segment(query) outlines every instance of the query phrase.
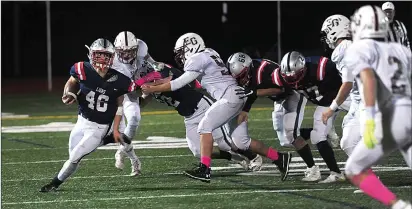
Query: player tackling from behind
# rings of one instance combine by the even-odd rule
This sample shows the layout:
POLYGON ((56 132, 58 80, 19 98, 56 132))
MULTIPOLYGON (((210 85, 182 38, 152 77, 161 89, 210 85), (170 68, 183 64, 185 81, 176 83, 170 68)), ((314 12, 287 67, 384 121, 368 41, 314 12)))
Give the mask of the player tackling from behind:
POLYGON ((287 176, 291 159, 291 153, 280 153, 270 147, 265 146, 262 142, 255 140, 251 140, 248 134, 247 122, 238 123, 237 118, 247 100, 236 95, 236 90, 240 88, 237 84, 237 81, 231 75, 217 52, 210 48, 206 48, 203 40, 198 34, 192 33, 186 33, 179 38, 176 43, 174 48, 176 61, 180 66, 184 66, 185 73, 177 79, 158 86, 142 86, 143 93, 174 91, 179 89, 196 79, 201 80, 201 86, 216 100, 207 111, 201 121, 198 127, 198 133, 200 134, 201 150, 201 161, 199 165, 196 169, 185 172, 185 175, 195 179, 210 183, 211 163, 211 156, 213 148, 213 140, 212 131, 228 123, 230 128, 229 132, 236 147, 242 150, 248 150, 249 148, 255 153, 269 158, 277 165, 281 173, 281 179, 285 180, 287 176))
POLYGON ((123 137, 119 131, 119 127, 123 112, 122 104, 123 102, 123 94, 134 91, 136 84, 130 79, 117 71, 110 68, 113 62, 115 50, 113 45, 108 40, 100 38, 93 42, 89 49, 89 62, 77 62, 71 67, 70 74, 71 76, 65 86, 65 91, 62 100, 67 104, 71 104, 77 100, 79 110, 78 119, 70 134, 69 141, 69 158, 64 164, 59 173, 52 180, 52 181, 41 188, 39 192, 47 192, 55 190, 69 177, 76 171, 82 158, 94 151, 102 144, 117 142, 123 143, 123 137), (104 142, 103 139, 110 130, 113 122, 113 137, 115 141, 104 142), (71 89, 80 84, 80 93, 68 91, 66 89, 71 89), (69 100, 70 96, 73 99, 69 100))
MULTIPOLYGON (((410 50, 398 43, 388 43, 386 38, 389 28, 389 23, 384 13, 379 7, 367 5, 358 9, 351 18, 351 31, 354 43, 346 50, 344 61, 349 69, 353 74, 359 87, 362 102, 365 106, 365 120, 361 121, 363 125, 363 139, 354 149, 346 163, 345 170, 346 175, 354 185, 358 187, 367 195, 394 209, 412 209, 411 204, 397 198, 379 179, 371 169, 371 166, 377 163, 385 156, 396 150, 405 151, 410 151, 412 146, 411 130, 412 126, 411 121, 412 116, 411 111, 412 102, 411 97, 411 80, 412 56, 410 50)), ((412 157, 409 153, 405 158, 409 166, 412 157)))

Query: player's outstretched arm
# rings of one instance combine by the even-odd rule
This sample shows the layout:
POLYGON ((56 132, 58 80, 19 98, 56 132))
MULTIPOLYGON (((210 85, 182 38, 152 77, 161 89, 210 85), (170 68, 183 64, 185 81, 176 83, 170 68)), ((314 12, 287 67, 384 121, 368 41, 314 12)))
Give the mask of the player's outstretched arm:
POLYGON ((156 92, 161 92, 174 91, 179 89, 195 80, 200 74, 200 72, 188 71, 184 73, 178 78, 169 82, 160 85, 152 86, 147 85, 143 85, 142 88, 143 93, 148 94, 156 92))
POLYGON ((360 77, 363 85, 364 91, 363 91, 365 103, 365 107, 375 107, 375 103, 376 87, 376 81, 375 76, 373 72, 373 69, 367 68, 360 72, 360 77))

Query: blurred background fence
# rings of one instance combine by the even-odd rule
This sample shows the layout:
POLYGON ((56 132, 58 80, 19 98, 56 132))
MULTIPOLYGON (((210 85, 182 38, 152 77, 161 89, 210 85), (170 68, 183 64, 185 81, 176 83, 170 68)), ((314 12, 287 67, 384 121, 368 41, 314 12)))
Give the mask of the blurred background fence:
MULTIPOLYGON (((178 37, 187 32, 196 32, 203 37, 207 45, 220 53, 224 61, 234 52, 243 51, 254 57, 263 57, 277 61, 279 56, 291 50, 297 50, 307 55, 320 55, 322 52, 319 41, 319 32, 323 21, 328 15, 341 14, 350 17, 356 8, 366 4, 374 4, 380 6, 384 2, 357 2, 353 1, 305 2, 216 2, 181 2, 134 2, 130 1, 116 2, 102 1, 82 2, 78 1, 70 2, 7 2, 1 1, 2 50, 1 61, 2 93, 35 92, 52 90, 60 92, 71 67, 76 61, 87 60, 85 44, 89 45, 97 38, 103 37, 112 41, 120 31, 129 30, 148 44, 150 53, 155 60, 173 64, 173 47, 178 37), (48 31, 50 39, 48 47, 48 31), (51 78, 48 83, 47 76, 51 78)), ((408 29, 412 34, 412 2, 394 2, 396 9, 396 19, 403 21, 408 29)))

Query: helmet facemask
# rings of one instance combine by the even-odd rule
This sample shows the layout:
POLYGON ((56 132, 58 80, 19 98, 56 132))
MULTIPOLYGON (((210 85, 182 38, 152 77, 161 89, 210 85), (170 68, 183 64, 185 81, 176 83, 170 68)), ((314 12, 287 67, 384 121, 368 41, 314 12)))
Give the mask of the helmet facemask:
POLYGON ((185 63, 186 60, 185 53, 190 50, 188 46, 187 48, 187 44, 182 45, 184 46, 178 48, 174 50, 174 57, 175 61, 179 67, 183 67, 185 63))
POLYGON ((237 82, 238 84, 244 87, 247 87, 249 84, 251 76, 250 73, 250 67, 246 67, 244 68, 243 68, 239 74, 233 77, 237 80, 237 82))
POLYGON ((92 65, 97 71, 106 72, 112 66, 114 57, 114 54, 107 51, 99 50, 95 50, 97 51, 91 51, 90 56, 90 60, 92 65))
POLYGON ((297 89, 300 87, 299 82, 300 81, 304 78, 306 71, 306 67, 305 67, 301 69, 300 70, 287 73, 281 72, 281 75, 283 79, 284 79, 286 83, 296 89, 297 89))
POLYGON ((115 48, 119 61, 123 63, 128 64, 134 59, 137 57, 138 48, 139 47, 135 46, 128 49, 121 48, 119 47, 115 48))

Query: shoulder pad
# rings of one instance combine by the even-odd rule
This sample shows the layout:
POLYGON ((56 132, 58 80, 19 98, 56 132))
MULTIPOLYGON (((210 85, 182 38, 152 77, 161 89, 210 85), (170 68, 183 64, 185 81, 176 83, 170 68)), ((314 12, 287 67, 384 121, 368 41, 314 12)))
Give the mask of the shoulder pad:
POLYGON ((320 57, 319 61, 317 65, 317 80, 321 81, 323 80, 325 76, 326 66, 328 62, 328 58, 326 57, 320 57))
POLYGON ((74 64, 75 70, 76 73, 80 81, 81 80, 86 80, 86 75, 85 66, 84 62, 78 62, 74 64))
POLYGON ((277 68, 272 72, 272 83, 273 83, 280 87, 284 85, 283 84, 280 78, 280 74, 279 70, 281 69, 277 68))

